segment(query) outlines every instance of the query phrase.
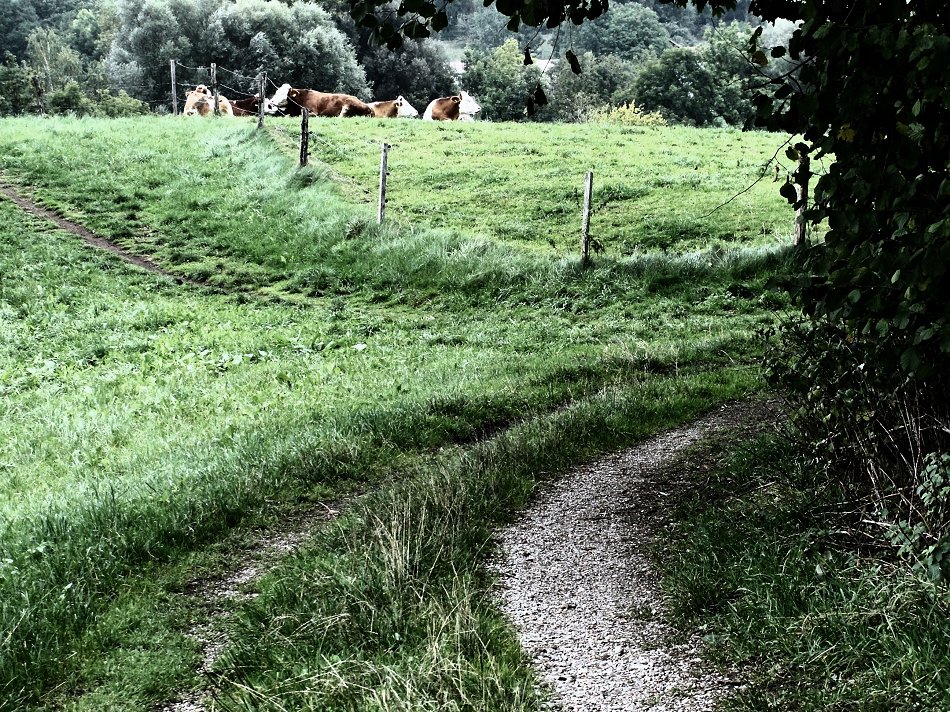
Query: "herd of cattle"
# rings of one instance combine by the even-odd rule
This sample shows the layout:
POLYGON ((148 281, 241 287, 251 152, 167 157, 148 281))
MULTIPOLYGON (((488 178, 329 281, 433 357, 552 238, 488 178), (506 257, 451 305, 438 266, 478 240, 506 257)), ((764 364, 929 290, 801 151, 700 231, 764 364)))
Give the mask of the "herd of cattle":
MULTIPOLYGON (((363 116, 382 118, 419 117, 419 113, 402 95, 392 100, 366 103, 352 95, 293 88, 288 84, 281 85, 271 98, 264 97, 264 113, 271 115, 300 116, 303 109, 307 109, 310 115, 336 117, 363 116)), ((425 120, 473 120, 481 108, 471 96, 464 91, 457 95, 439 98, 430 102, 422 116, 425 120)), ((205 116, 215 113, 215 97, 206 85, 199 85, 187 93, 183 112, 185 116, 205 116)), ((218 93, 217 100, 219 114, 229 116, 258 116, 261 99, 259 95, 243 99, 230 100, 218 93)))

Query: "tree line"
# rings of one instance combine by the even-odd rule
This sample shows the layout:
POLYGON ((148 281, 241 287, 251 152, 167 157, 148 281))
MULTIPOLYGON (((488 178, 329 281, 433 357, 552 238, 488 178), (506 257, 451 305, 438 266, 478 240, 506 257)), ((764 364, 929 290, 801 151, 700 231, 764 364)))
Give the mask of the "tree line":
MULTIPOLYGON (((224 93, 237 97, 257 92, 252 79, 265 70, 276 82, 352 94, 366 100, 405 96, 418 105, 464 88, 479 98, 486 120, 589 121, 604 117, 646 123, 681 123, 693 125, 742 125, 754 114, 747 87, 758 78, 740 50, 760 21, 748 12, 748 0, 724 16, 670 7, 655 0, 627 0, 593 23, 564 30, 525 28, 513 35, 502 12, 471 0, 458 0, 450 6, 445 31, 438 40, 418 36, 393 48, 380 45, 371 28, 356 22, 346 0, 325 0, 319 3, 258 0, 23 0, 0 7, 0 35, 9 38, 0 71, 0 115, 38 112, 119 115, 169 110, 169 59, 176 59, 182 68, 178 78, 183 88, 208 81, 208 67, 213 62, 229 71, 221 79, 224 93), (454 56, 465 68, 461 78, 449 62, 454 56), (576 67, 560 58, 566 49, 576 58, 576 67)), ((792 23, 767 25, 764 39, 779 46, 791 33, 792 23)))

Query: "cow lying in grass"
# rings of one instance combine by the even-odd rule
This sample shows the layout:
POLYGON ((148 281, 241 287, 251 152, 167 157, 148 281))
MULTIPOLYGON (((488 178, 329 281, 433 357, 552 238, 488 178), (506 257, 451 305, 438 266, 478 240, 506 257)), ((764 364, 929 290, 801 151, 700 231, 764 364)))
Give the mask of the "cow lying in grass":
POLYGON ((288 84, 283 84, 269 101, 287 116, 300 116, 304 107, 313 116, 335 117, 342 116, 373 116, 373 111, 370 106, 356 97, 348 94, 326 93, 308 89, 299 89, 293 88, 288 84))
POLYGON ((422 118, 428 120, 448 121, 453 120, 473 120, 475 115, 482 110, 479 104, 466 92, 462 91, 459 95, 434 99, 427 107, 422 118))
MULTIPOLYGON (((214 97, 212 93, 206 85, 201 84, 196 86, 194 90, 188 92, 186 96, 186 100, 183 111, 183 116, 207 116, 214 113, 214 97)), ((231 104, 227 98, 219 94, 218 97, 218 104, 219 114, 223 116, 234 116, 231 104)))
MULTIPOLYGON (((258 116, 260 100, 259 94, 251 97, 230 101, 234 116, 258 116)), ((271 100, 265 97, 264 102, 264 114, 273 114, 277 112, 277 107, 272 104, 271 100)))
POLYGON ((411 118, 418 117, 419 113, 402 95, 393 100, 369 102, 369 106, 371 107, 374 117, 381 118, 398 118, 396 117, 411 118))

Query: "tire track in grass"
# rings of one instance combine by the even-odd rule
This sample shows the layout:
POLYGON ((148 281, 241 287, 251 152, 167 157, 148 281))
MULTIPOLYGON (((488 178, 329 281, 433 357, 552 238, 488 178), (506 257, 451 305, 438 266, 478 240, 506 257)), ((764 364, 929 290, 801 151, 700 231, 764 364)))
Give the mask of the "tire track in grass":
POLYGON ((97 235, 84 226, 65 218, 53 211, 40 205, 30 198, 25 196, 8 183, 0 182, 0 194, 5 196, 25 211, 39 218, 51 221, 60 228, 83 239, 87 244, 98 249, 110 252, 125 261, 148 271, 165 277, 179 284, 191 284, 197 286, 205 286, 200 283, 170 272, 147 258, 135 254, 117 244, 97 235))
POLYGON ((182 691, 175 699, 157 708, 162 712, 206 712, 204 700, 215 693, 213 668, 228 642, 224 626, 240 604, 254 598, 256 594, 248 590, 254 583, 268 573, 284 558, 294 552, 312 536, 317 529, 338 518, 344 503, 321 503, 319 507, 289 515, 277 526, 254 538, 249 545, 239 551, 228 571, 217 575, 196 578, 189 583, 182 594, 195 600, 197 609, 201 611, 202 620, 191 627, 187 635, 199 643, 201 650, 201 660, 198 672, 207 683, 202 690, 182 691))

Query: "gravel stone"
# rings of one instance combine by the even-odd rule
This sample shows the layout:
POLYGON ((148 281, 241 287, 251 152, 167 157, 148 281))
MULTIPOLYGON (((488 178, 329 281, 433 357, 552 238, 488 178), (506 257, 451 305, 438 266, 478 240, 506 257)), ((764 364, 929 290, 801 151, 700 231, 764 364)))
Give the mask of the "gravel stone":
POLYGON ((688 447, 711 435, 756 417, 756 409, 742 403, 725 406, 688 426, 664 433, 636 446, 575 469, 546 485, 516 523, 498 533, 500 552, 490 567, 497 576, 497 603, 517 629, 523 648, 533 661, 550 696, 549 709, 582 712, 631 712, 645 710, 656 712, 694 712, 710 710, 733 682, 703 666, 699 637, 685 639, 664 622, 664 603, 647 550, 662 522, 662 499, 670 494, 660 490, 652 478, 688 447))

